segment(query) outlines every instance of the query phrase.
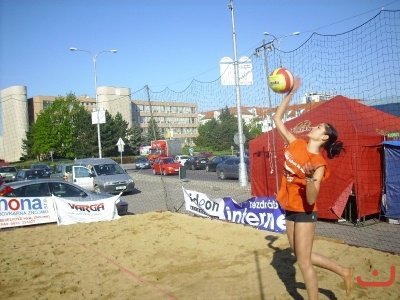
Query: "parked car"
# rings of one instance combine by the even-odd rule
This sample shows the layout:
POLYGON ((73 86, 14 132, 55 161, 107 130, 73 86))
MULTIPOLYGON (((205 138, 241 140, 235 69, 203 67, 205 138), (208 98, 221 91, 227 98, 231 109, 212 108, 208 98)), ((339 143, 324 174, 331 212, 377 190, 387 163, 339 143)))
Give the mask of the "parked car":
POLYGON ((175 159, 175 161, 179 163, 183 166, 184 166, 186 161, 191 158, 190 157, 189 155, 176 155, 174 159, 175 159))
POLYGON ((14 181, 18 171, 16 167, 12 166, 0 166, 0 176, 3 177, 4 181, 6 182, 10 182, 14 181))
POLYGON ((179 173, 179 169, 181 166, 181 164, 176 162, 173 157, 160 157, 155 160, 152 167, 153 167, 153 174, 160 174, 165 176, 168 175, 178 175, 179 173))
POLYGON ((217 165, 223 161, 229 158, 233 158, 235 156, 229 155, 221 155, 213 157, 210 161, 206 163, 206 168, 205 168, 207 172, 215 172, 216 170, 217 165))
POLYGON ((204 156, 208 158, 213 156, 213 152, 205 151, 206 152, 201 152, 197 153, 197 156, 204 156))
MULTIPOLYGON (((239 168, 240 158, 236 157, 235 157, 224 160, 219 164, 218 164, 216 168, 216 172, 219 179, 223 180, 229 178, 234 178, 238 179, 239 177, 239 168)), ((246 168, 248 178, 250 181, 250 161, 248 157, 244 157, 246 168)))
POLYGON ((53 170, 47 165, 45 164, 34 164, 32 165, 31 165, 30 169, 37 170, 42 170, 44 171, 46 176, 49 177, 50 177, 51 174, 53 170))
POLYGON ((54 170, 50 176, 50 178, 61 179, 63 179, 68 182, 72 175, 72 169, 73 163, 67 163, 63 164, 57 164, 54 170))
POLYGON ((147 156, 141 156, 136 159, 135 164, 136 169, 149 169, 151 168, 151 164, 147 156))
POLYGON ((185 167, 188 169, 196 170, 201 169, 206 169, 206 164, 209 160, 208 157, 204 156, 191 156, 185 163, 185 167))
MULTIPOLYGON (((41 179, 33 181, 24 181, 5 183, 0 188, 0 196, 2 197, 47 197, 52 195, 74 201, 93 201, 100 200, 112 197, 112 194, 100 193, 96 193, 85 189, 79 186, 61 179, 53 179, 41 179)), ((128 213, 128 203, 121 197, 120 201, 116 203, 117 210, 119 215, 122 215, 128 213)))
POLYGON ((0 186, 5 182, 4 178, 0 175, 0 186))
POLYGON ((18 171, 15 180, 16 181, 24 181, 40 179, 49 178, 45 171, 41 169, 21 169, 19 170, 18 171))
POLYGON ((77 159, 74 163, 74 166, 82 166, 88 168, 91 172, 91 177, 93 177, 93 190, 98 193, 102 193, 117 194, 122 191, 125 193, 132 193, 135 189, 135 184, 133 178, 117 163, 113 160, 109 158, 85 158, 81 159, 77 159))

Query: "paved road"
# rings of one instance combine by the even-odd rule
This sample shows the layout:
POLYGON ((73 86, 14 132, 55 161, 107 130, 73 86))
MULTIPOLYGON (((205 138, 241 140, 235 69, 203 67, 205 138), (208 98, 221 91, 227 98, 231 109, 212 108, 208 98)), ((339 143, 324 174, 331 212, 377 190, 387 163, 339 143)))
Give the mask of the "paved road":
POLYGON ((124 195, 124 199, 129 203, 129 211, 133 213, 143 213, 160 210, 165 210, 178 211, 182 213, 186 213, 185 207, 181 205, 184 201, 182 187, 189 190, 193 190, 204 193, 211 199, 229 196, 239 202, 244 201, 251 197, 250 192, 250 186, 243 187, 239 185, 238 180, 219 180, 214 172, 207 172, 204 170, 188 170, 186 179, 180 181, 179 176, 169 176, 153 175, 151 170, 147 169, 138 171, 131 167, 123 166, 134 179, 137 192, 131 195, 124 195))
MULTIPOLYGON (((213 181, 220 180, 217 175, 216 172, 208 172, 204 170, 194 170, 188 169, 186 170, 185 171, 186 179, 189 180, 198 180, 211 182, 213 181)), ((139 171, 142 175, 153 175, 152 173, 152 169, 148 169, 136 170, 132 165, 128 165, 128 167, 124 167, 126 170, 132 174, 134 174, 139 171)), ((232 179, 227 179, 226 182, 229 182, 236 181, 238 180, 232 179)), ((177 176, 173 176, 167 175, 170 177, 175 177, 177 176)))

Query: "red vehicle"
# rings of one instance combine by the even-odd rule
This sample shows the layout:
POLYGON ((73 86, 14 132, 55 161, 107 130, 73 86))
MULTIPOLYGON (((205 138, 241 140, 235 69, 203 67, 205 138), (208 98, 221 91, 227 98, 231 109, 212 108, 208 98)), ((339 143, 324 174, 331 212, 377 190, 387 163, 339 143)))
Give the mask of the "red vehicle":
POLYGON ((160 157, 155 160, 152 167, 153 167, 153 174, 160 174, 165 176, 168 175, 178 175, 179 173, 179 169, 181 166, 181 164, 175 161, 173 157, 160 157))
POLYGON ((149 149, 148 160, 149 158, 150 163, 154 163, 154 162, 157 158, 164 157, 173 157, 181 153, 182 149, 182 144, 180 140, 176 139, 172 140, 157 140, 151 141, 151 146, 149 149))
POLYGON ((0 166, 11 166, 11 164, 3 159, 0 159, 0 166))

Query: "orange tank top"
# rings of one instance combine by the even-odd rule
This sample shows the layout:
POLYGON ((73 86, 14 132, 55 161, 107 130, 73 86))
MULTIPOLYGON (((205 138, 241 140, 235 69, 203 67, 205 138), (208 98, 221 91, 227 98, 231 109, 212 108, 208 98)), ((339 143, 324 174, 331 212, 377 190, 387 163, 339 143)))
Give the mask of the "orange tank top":
POLYGON ((281 186, 277 196, 277 199, 283 209, 298 212, 304 212, 317 211, 317 204, 309 205, 306 200, 306 188, 305 175, 302 168, 306 162, 311 162, 312 165, 317 166, 324 166, 325 170, 323 181, 329 177, 330 171, 324 157, 320 154, 310 153, 307 149, 307 142, 302 139, 297 139, 292 142, 289 145, 284 151, 285 162, 284 163, 284 173, 281 186))

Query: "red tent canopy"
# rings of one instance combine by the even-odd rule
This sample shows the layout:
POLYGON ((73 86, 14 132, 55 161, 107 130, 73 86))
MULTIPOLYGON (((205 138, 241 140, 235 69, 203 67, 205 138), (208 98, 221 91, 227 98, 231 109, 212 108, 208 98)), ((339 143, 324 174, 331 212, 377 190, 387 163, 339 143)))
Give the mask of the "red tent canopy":
MULTIPOLYGON (((342 96, 337 96, 332 99, 286 123, 287 128, 299 138, 308 139, 307 135, 311 128, 321 123, 330 123, 339 131, 339 139, 343 142, 346 151, 339 156, 331 160, 326 158, 328 164, 332 172, 330 177, 322 184, 320 194, 317 203, 320 218, 329 219, 339 219, 342 215, 351 192, 355 192, 358 218, 372 214, 379 213, 383 185, 382 166, 382 145, 383 137, 379 132, 386 131, 400 131, 400 118, 383 112, 342 96)), ((253 196, 276 196, 281 180, 283 165, 284 142, 275 129, 249 141, 249 154, 251 158, 251 187, 253 196)))

